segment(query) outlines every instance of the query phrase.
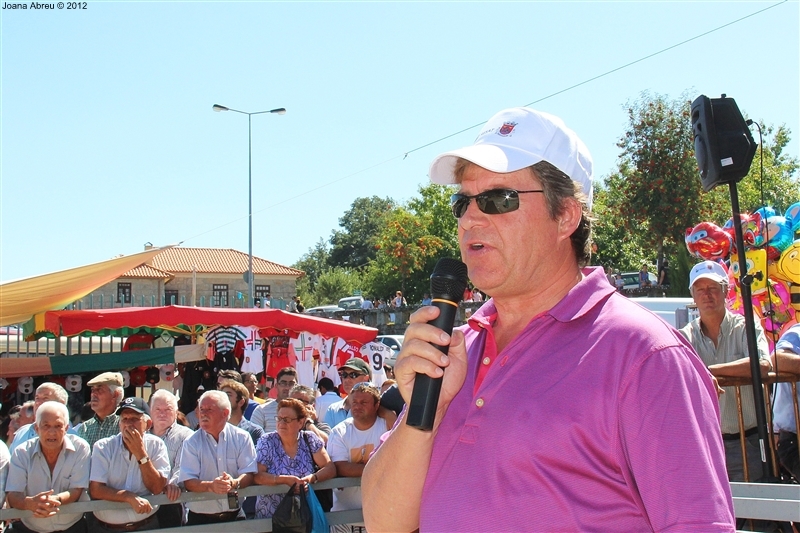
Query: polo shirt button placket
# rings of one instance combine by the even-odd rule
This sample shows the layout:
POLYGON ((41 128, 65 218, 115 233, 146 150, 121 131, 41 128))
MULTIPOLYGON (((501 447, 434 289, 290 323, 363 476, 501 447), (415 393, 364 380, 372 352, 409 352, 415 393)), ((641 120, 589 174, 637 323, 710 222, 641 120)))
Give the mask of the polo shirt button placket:
POLYGON ((483 398, 478 398, 475 403, 478 408, 482 408, 485 402, 483 398))

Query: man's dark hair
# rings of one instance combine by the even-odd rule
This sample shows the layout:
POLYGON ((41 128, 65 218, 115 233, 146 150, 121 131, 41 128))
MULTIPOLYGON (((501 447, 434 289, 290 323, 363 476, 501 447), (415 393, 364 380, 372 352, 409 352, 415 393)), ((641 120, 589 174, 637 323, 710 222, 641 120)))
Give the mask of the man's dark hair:
POLYGON ((582 209, 582 215, 578 226, 570 237, 573 249, 579 266, 586 266, 591 260, 591 224, 593 219, 588 207, 587 197, 583 191, 582 186, 552 164, 546 161, 542 161, 530 167, 540 180, 543 189, 549 216, 554 219, 563 212, 565 200, 571 198, 577 200, 582 209))
POLYGON ((238 371, 232 370, 221 370, 218 374, 218 378, 229 379, 243 384, 242 375, 238 371))
POLYGON ((276 380, 280 380, 283 376, 287 375, 290 375, 296 378, 297 378, 298 375, 296 369, 292 367, 286 367, 279 370, 276 380))
POLYGON ((328 377, 324 377, 319 380, 318 387, 322 392, 323 390, 326 392, 335 390, 336 388, 332 380, 328 377))

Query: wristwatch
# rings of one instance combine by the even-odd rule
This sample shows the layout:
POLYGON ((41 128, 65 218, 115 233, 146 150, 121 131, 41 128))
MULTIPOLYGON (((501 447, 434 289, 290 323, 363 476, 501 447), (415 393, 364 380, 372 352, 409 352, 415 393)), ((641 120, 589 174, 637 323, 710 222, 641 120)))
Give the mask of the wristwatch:
POLYGON ((149 462, 150 460, 150 458, 148 456, 144 456, 142 459, 138 460, 138 464, 143 465, 149 462))

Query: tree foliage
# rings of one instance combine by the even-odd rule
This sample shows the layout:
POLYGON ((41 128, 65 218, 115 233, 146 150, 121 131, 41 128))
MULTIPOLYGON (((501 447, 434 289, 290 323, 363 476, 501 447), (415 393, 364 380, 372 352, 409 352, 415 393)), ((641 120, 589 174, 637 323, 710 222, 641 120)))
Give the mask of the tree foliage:
POLYGON ((313 291, 320 275, 329 268, 330 252, 326 243, 321 237, 318 242, 291 267, 304 271, 306 275, 303 280, 308 286, 308 291, 313 291))
POLYGON ((313 305, 336 304, 340 298, 352 295, 355 289, 360 289, 361 285, 361 277, 358 272, 340 267, 334 267, 320 274, 315 288, 313 305))
POLYGON ((598 246, 592 256, 592 264, 612 267, 622 272, 638 270, 643 262, 649 262, 643 240, 638 237, 639 232, 630 232, 618 219, 608 205, 611 196, 619 195, 616 181, 617 177, 612 177, 605 183, 598 183, 594 189, 593 214, 596 220, 593 225, 593 242, 598 246))
POLYGON ((622 149, 618 171, 609 178, 609 186, 621 194, 609 197, 609 211, 614 218, 622 223, 629 233, 636 232, 646 246, 655 250, 661 260, 664 246, 681 242, 686 228, 701 220, 710 212, 708 200, 702 196, 694 152, 690 116, 690 101, 684 97, 673 100, 661 95, 644 94, 628 107, 628 128, 617 144, 622 149))
POLYGON ((403 207, 398 207, 387 217, 385 225, 377 240, 378 253, 376 259, 369 269, 370 273, 369 280, 374 284, 370 288, 380 294, 389 294, 395 290, 402 290, 406 297, 420 298, 423 291, 420 287, 420 277, 427 280, 428 273, 425 269, 431 260, 439 256, 444 244, 441 238, 430 234, 429 229, 433 223, 431 214, 416 215, 403 207), (395 282, 394 289, 386 290, 386 282, 395 282), (382 282, 376 274, 380 274, 382 282))
POLYGON ((384 217, 392 211, 396 203, 390 198, 380 198, 376 196, 358 198, 352 203, 351 207, 339 220, 342 230, 334 231, 330 239, 331 247, 329 266, 338 266, 343 268, 358 269, 365 267, 376 255, 376 240, 384 225, 384 217))

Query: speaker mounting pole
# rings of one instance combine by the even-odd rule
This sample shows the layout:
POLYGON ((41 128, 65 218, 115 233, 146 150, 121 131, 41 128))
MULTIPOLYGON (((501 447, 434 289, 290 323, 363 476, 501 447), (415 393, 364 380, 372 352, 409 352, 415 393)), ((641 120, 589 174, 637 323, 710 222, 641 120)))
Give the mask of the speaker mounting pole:
POLYGON ((721 184, 729 184, 736 249, 738 253, 741 291, 744 304, 745 329, 750 365, 762 468, 762 482, 771 479, 767 458, 768 448, 768 433, 762 380, 756 340, 751 288, 752 276, 748 275, 742 229, 737 185, 748 173, 757 148, 751 133, 735 101, 723 94, 721 98, 711 99, 702 94, 691 103, 691 120, 694 138, 695 154, 700 172, 701 184, 706 192, 721 184))

